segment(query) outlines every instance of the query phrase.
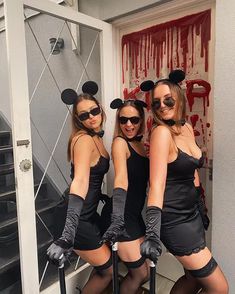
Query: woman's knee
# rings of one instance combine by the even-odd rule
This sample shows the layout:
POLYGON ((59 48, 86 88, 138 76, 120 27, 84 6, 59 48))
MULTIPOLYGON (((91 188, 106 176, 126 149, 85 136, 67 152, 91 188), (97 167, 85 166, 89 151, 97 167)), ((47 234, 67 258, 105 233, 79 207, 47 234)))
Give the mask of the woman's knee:
POLYGON ((141 284, 145 282, 149 279, 149 273, 147 265, 144 257, 141 257, 141 258, 135 261, 130 262, 126 262, 126 260, 124 263, 126 266, 128 270, 129 274, 133 279, 137 279, 139 280, 141 284))
POLYGON ((112 268, 113 270, 112 263, 112 257, 110 257, 108 261, 102 265, 98 266, 94 266, 94 268, 97 274, 98 274, 103 277, 110 278, 111 280, 113 272, 112 268))

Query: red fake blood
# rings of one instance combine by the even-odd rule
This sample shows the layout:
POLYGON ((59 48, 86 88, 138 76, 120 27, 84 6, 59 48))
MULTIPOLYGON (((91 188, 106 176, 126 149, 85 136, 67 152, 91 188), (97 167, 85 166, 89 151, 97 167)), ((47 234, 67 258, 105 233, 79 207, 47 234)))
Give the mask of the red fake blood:
POLYGON ((129 66, 129 61, 131 62, 132 68, 135 72, 136 77, 140 76, 138 70, 142 70, 146 78, 150 67, 150 58, 153 58, 153 64, 158 78, 163 65, 163 57, 166 53, 167 63, 167 67, 171 70, 173 67, 173 60, 176 59, 177 68, 180 66, 179 56, 179 52, 182 52, 182 63, 184 71, 186 71, 188 61, 191 60, 192 68, 194 65, 194 60, 195 44, 194 40, 195 36, 200 36, 201 42, 201 47, 200 56, 204 58, 205 70, 207 73, 208 69, 208 48, 211 37, 211 10, 207 10, 202 12, 190 15, 164 23, 153 26, 146 29, 122 36, 122 72, 123 84, 125 79, 125 71, 127 71, 129 66), (176 44, 174 44, 174 35, 176 38, 176 44), (189 53, 189 47, 192 47, 191 53, 189 53), (188 45, 191 40, 191 46, 188 45))
POLYGON ((209 107, 209 95, 211 88, 210 84, 206 81, 201 79, 196 79, 194 80, 190 80, 186 81, 186 97, 187 97, 190 110, 191 112, 193 107, 195 97, 196 98, 201 98, 203 99, 204 117, 206 112, 206 107, 209 107), (195 87, 195 86, 200 86, 196 88, 195 87))
POLYGON ((200 132, 199 131, 194 129, 193 132, 194 130, 194 136, 196 137, 200 136, 200 132))
POLYGON ((194 129, 199 118, 199 117, 196 113, 194 116, 193 114, 190 118, 190 120, 192 124, 193 129, 194 129))
POLYGON ((123 92, 123 96, 125 100, 130 99, 136 99, 136 95, 139 91, 140 93, 140 87, 138 86, 135 88, 130 92, 129 93, 127 88, 124 88, 123 92))
POLYGON ((203 122, 201 118, 200 117, 201 128, 203 136, 203 142, 205 146, 205 132, 203 122))
POLYGON ((149 116, 147 120, 146 126, 147 124, 147 130, 150 131, 152 127, 153 120, 151 116, 149 116))

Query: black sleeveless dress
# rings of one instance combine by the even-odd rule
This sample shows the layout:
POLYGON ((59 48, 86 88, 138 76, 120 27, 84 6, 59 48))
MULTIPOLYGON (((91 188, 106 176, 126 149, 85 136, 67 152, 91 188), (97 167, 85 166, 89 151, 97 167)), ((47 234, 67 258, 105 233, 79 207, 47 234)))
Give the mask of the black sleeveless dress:
POLYGON ((178 148, 178 156, 176 160, 168 164, 167 176, 162 213, 161 239, 166 248, 173 254, 179 256, 189 255, 199 251, 206 247, 205 238, 205 233, 201 217, 197 207, 197 192, 194 185, 194 174, 196 169, 202 167, 203 163, 203 156, 199 159, 189 155, 178 148))
POLYGON ((121 237, 119 241, 121 242, 126 241, 130 241, 135 240, 145 235, 145 224, 143 220, 142 213, 143 208, 145 203, 146 195, 146 190, 149 178, 149 159, 139 154, 133 149, 128 141, 126 141, 130 152, 130 156, 127 160, 128 184, 127 196, 126 200, 124 217, 125 221, 125 227, 129 237, 121 237))
MULTIPOLYGON (((103 233, 101 230, 101 218, 97 211, 98 204, 100 199, 102 195, 101 188, 104 176, 108 172, 109 166, 109 159, 102 156, 97 146, 96 146, 100 154, 100 157, 96 165, 90 168, 89 186, 88 190, 83 206, 80 217, 74 244, 74 249, 83 250, 93 250, 98 248, 102 246, 100 243, 103 233)), ((74 179, 74 166, 71 162, 71 178, 74 179)))

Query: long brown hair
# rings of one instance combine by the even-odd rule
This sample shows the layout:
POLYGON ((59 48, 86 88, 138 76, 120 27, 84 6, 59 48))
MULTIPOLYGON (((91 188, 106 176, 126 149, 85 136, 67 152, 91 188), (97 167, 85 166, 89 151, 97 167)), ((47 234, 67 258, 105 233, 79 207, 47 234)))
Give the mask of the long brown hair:
MULTIPOLYGON (((163 80, 161 81, 157 82, 152 91, 152 103, 154 99, 154 91, 157 87, 158 86, 162 84, 168 86, 173 97, 176 101, 176 116, 174 120, 179 121, 186 118, 186 101, 185 96, 182 89, 181 89, 179 85, 173 83, 167 80, 163 80)), ((154 120, 153 127, 154 128, 159 125, 164 125, 168 127, 172 134, 173 135, 179 135, 181 130, 181 125, 176 124, 176 129, 164 123, 161 118, 156 111, 152 108, 153 120, 154 120)))
POLYGON ((101 118, 102 116, 101 127, 102 127, 106 119, 106 116, 104 111, 102 107, 99 103, 97 99, 93 96, 89 94, 85 93, 79 94, 74 104, 73 105, 71 119, 72 125, 72 129, 70 137, 68 142, 67 151, 67 158, 69 162, 71 159, 71 143, 74 137, 74 136, 78 134, 78 132, 83 131, 87 133, 88 133, 92 130, 90 130, 84 126, 84 124, 80 121, 79 121, 77 113, 77 106, 81 101, 86 100, 93 101, 101 110, 101 118))
POLYGON ((126 100, 121 107, 117 109, 116 116, 115 125, 113 138, 118 137, 116 136, 121 136, 125 137, 121 130, 119 120, 120 111, 125 107, 127 106, 131 106, 137 110, 141 120, 140 127, 138 131, 137 135, 143 134, 145 130, 145 115, 143 107, 139 106, 140 105, 135 104, 135 100, 126 100))

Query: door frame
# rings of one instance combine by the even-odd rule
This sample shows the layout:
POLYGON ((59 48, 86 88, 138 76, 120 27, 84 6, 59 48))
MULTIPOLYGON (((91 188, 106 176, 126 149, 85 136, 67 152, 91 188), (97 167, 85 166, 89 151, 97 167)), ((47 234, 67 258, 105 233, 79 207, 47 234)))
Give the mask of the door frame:
MULTIPOLYGON (((115 97, 122 97, 122 70, 121 68, 122 64, 121 39, 122 35, 143 29, 153 25, 150 23, 157 19, 156 24, 172 20, 172 17, 177 18, 183 17, 190 13, 191 14, 197 13, 204 10, 211 9, 211 29, 212 31, 209 52, 209 60, 208 79, 212 87, 210 96, 213 97, 214 66, 215 44, 214 36, 215 28, 215 8, 216 0, 173 0, 166 3, 161 4, 156 4, 156 7, 149 8, 140 12, 127 16, 121 18, 112 22, 113 28, 113 36, 114 50, 113 54, 114 58, 114 62, 116 70, 114 78, 114 85, 115 97)), ((158 273, 163 276, 175 282, 183 273, 182 267, 170 253, 166 253, 161 256, 158 263, 158 273), (169 265, 170 263, 171 272, 169 272, 169 265)), ((213 101, 211 100, 208 116, 210 117, 210 121, 213 121, 213 101)), ((208 185, 209 202, 212 203, 212 181, 208 185)), ((207 235, 207 241, 210 248, 211 242, 211 227, 207 235)), ((213 151, 212 139, 209 143, 210 153, 211 159, 213 151)), ((206 178, 208 183, 209 174, 209 170, 207 170, 206 178)), ((212 207, 209 207, 209 214, 211 213, 212 207)))
MULTIPOLYGON (((36 228, 35 213, 34 192, 32 164, 32 145, 30 121, 28 76, 27 69, 27 59, 24 18, 24 8, 32 9, 38 12, 47 14, 55 17, 98 30, 100 33, 101 76, 101 86, 102 104, 105 109, 109 108, 110 97, 113 97, 113 69, 110 65, 113 60, 112 33, 112 25, 97 19, 78 12, 71 8, 62 6, 48 0, 4 0, 4 9, 6 36, 10 101, 11 109, 12 136, 14 160, 18 224, 22 291, 25 294, 35 294, 39 293, 38 263, 37 251, 36 228), (29 169, 24 169, 24 160, 27 160, 29 169)), ((110 120, 106 125, 106 129, 110 129, 110 120)), ((106 144, 112 145, 107 136, 106 144)), ((57 292, 59 292, 59 286, 57 292)))

